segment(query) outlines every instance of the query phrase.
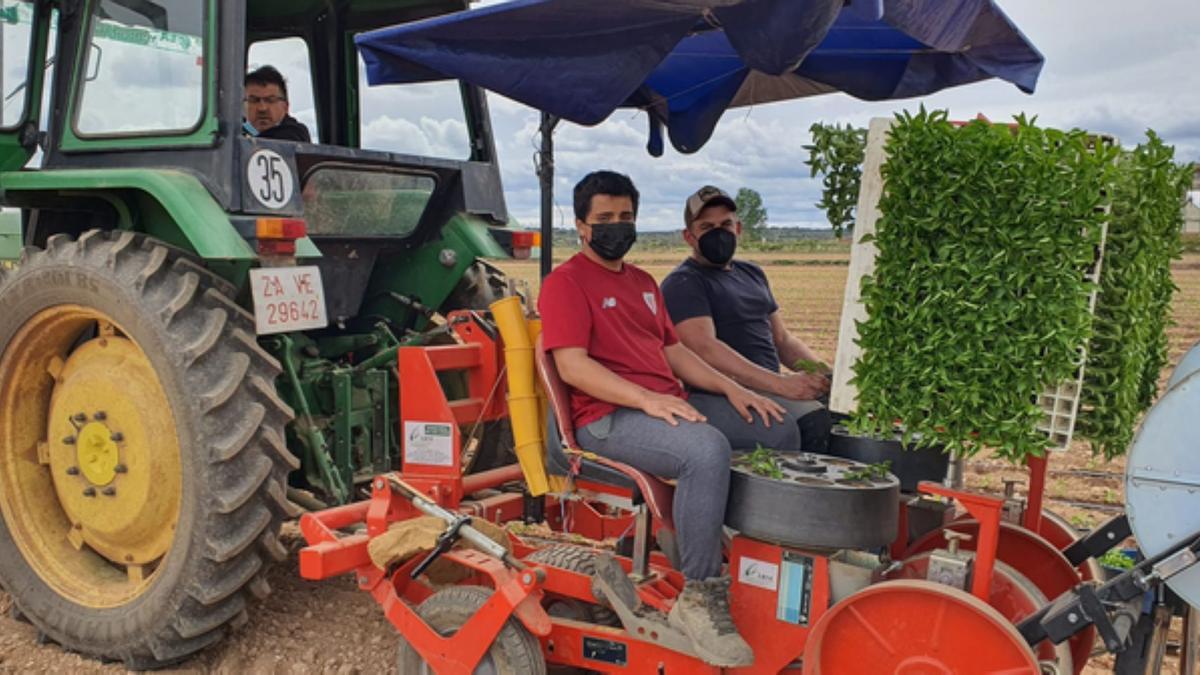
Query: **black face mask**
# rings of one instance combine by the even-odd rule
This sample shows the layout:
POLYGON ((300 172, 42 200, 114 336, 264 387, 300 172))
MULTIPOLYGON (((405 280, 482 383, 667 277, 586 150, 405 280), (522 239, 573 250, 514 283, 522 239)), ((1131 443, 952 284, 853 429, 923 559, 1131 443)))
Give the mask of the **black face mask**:
POLYGON ((730 230, 723 228, 715 228, 705 233, 698 238, 699 251, 706 260, 714 265, 723 267, 733 258, 737 245, 737 236, 730 230))
POLYGON ((606 222, 592 224, 589 245, 594 252, 606 261, 616 261, 622 259, 634 244, 637 237, 634 222, 606 222))

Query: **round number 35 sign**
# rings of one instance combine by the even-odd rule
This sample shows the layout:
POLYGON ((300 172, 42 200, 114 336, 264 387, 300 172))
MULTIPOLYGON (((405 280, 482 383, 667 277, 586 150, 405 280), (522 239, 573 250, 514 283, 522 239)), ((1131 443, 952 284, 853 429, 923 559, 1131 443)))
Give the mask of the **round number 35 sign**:
POLYGON ((248 184, 255 198, 266 207, 273 209, 280 209, 290 202, 293 192, 293 178, 290 168, 282 156, 272 150, 259 150, 250 157, 246 168, 248 184))

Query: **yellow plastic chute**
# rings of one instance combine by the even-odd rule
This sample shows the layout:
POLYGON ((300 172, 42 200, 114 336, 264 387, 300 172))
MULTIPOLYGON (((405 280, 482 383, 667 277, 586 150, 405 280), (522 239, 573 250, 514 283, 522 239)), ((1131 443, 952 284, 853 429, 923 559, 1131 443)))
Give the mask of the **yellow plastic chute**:
MULTIPOLYGON (((534 366, 534 344, 529 325, 525 318, 520 297, 510 296, 491 304, 490 309, 503 341, 507 367, 508 407, 516 454, 531 495, 538 496, 545 494, 549 489, 543 454, 543 435, 544 406, 537 390, 534 366)), ((540 332, 540 320, 536 328, 540 332)))

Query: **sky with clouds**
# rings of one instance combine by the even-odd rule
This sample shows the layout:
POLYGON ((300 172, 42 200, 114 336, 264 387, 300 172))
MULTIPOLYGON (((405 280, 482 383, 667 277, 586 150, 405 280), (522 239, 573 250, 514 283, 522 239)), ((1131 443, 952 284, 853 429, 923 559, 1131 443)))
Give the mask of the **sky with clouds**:
MULTIPOLYGON (((772 225, 825 226, 823 213, 813 205, 819 198, 820 180, 810 178, 805 163, 809 124, 819 121, 866 125, 871 118, 919 106, 949 110, 953 119, 969 119, 980 113, 996 121, 1021 113, 1036 115, 1042 125, 1115 134, 1126 145, 1136 144, 1150 127, 1176 147, 1179 160, 1200 161, 1200 0, 1157 0, 1147 4, 1124 0, 996 0, 1047 59, 1035 94, 1026 95, 1007 83, 989 80, 917 99, 871 103, 836 94, 734 110, 725 115, 709 143, 694 155, 681 155, 668 145, 663 157, 651 158, 645 151, 647 125, 644 114, 623 108, 595 128, 563 123, 556 132, 556 226, 571 226, 571 186, 588 171, 605 167, 630 174, 643 194, 639 226, 664 231, 681 227, 682 202, 689 193, 707 182, 732 192, 745 185, 761 192, 772 225)), ((378 90, 364 105, 364 146, 457 157, 465 155, 466 134, 450 83, 378 90)), ((493 94, 489 100, 509 211, 525 225, 537 225, 539 208, 538 186, 533 164, 538 112, 493 94)), ((294 59, 295 50, 265 48, 250 60, 265 62, 294 59)), ((311 114, 294 93, 294 113, 303 120, 311 114)))

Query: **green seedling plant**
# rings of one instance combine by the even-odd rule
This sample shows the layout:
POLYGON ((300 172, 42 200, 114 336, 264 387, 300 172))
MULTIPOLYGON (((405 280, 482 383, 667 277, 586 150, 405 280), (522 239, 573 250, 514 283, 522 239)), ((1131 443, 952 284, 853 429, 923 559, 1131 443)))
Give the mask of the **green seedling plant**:
POLYGON ((1126 570, 1133 568, 1135 563, 1133 559, 1125 554, 1119 549, 1114 548, 1109 550, 1097 560, 1105 567, 1126 570))
POLYGON ((1068 484, 1065 479, 1059 478, 1053 484, 1051 491, 1051 495, 1057 498, 1061 498, 1066 496, 1068 489, 1068 484))
POLYGON ((813 143, 803 146, 810 153, 806 163, 811 168, 811 177, 823 174, 823 190, 821 200, 815 205, 824 211, 836 237, 840 238, 852 229, 858 197, 867 136, 867 130, 847 125, 816 123, 809 128, 813 143))
POLYGON ((843 473, 842 477, 847 480, 856 481, 870 481, 886 479, 890 471, 891 465, 890 459, 882 462, 868 464, 862 468, 849 471, 843 473))
POLYGON ((817 360, 799 359, 792 365, 792 370, 809 374, 824 375, 829 373, 830 369, 828 365, 822 361, 817 360))
POLYGON ((1069 519, 1070 524, 1076 529, 1083 531, 1090 530, 1093 526, 1093 522, 1090 517, 1080 514, 1074 514, 1069 519))
POLYGON ((774 450, 757 444, 755 450, 740 458, 738 463, 756 475, 776 479, 783 479, 785 475, 774 450))

